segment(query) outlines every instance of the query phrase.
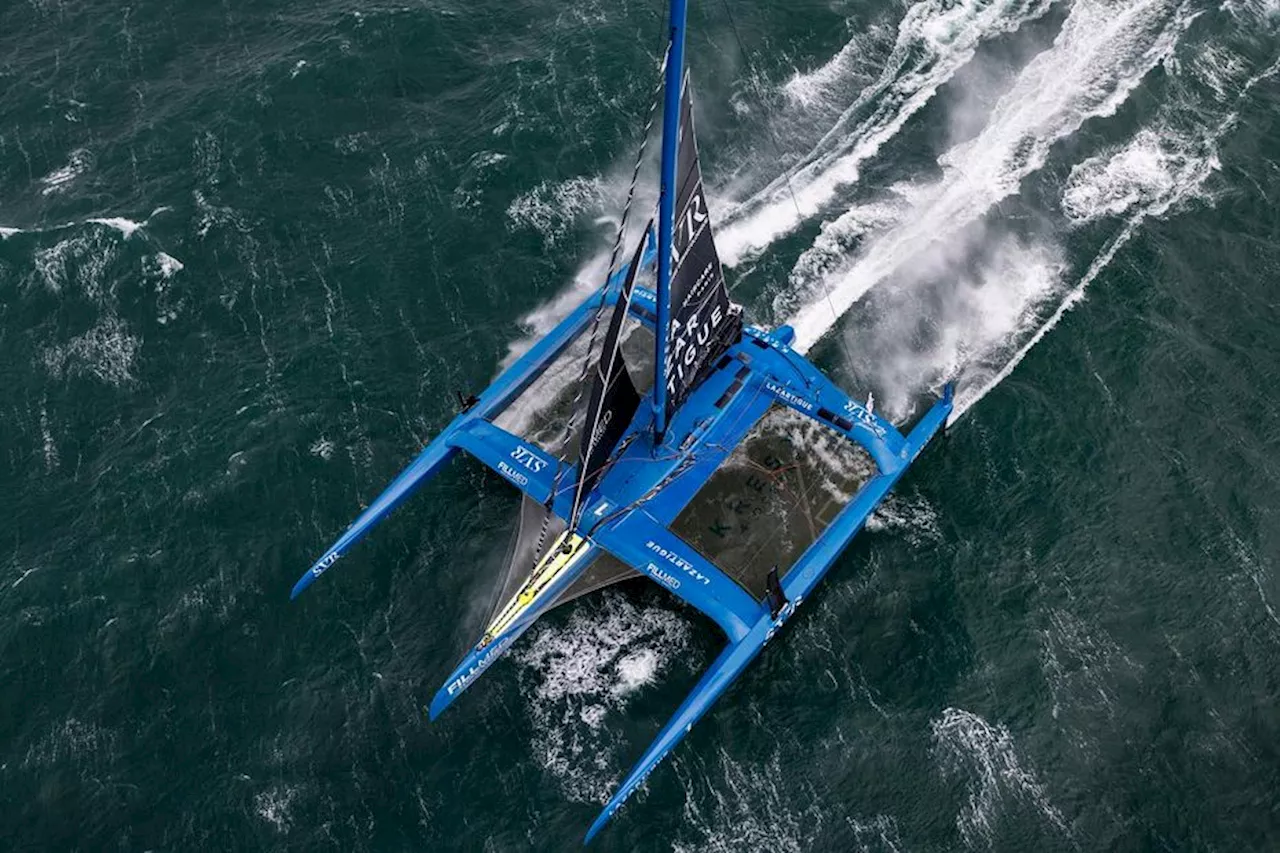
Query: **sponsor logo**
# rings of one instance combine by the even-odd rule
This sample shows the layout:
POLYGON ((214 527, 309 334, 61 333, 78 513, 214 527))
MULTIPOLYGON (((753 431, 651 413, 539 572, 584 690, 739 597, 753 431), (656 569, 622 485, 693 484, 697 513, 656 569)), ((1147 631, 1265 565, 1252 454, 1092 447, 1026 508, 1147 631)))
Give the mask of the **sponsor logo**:
POLYGON ((675 236, 673 240, 674 266, 678 266, 683 257, 696 238, 709 217, 702 185, 699 183, 689 200, 687 205, 675 228, 675 236))
POLYGON ((525 468, 534 473, 539 473, 545 469, 548 464, 546 460, 526 447, 522 446, 518 446, 510 452, 510 457, 525 468))
POLYGON ((678 590, 681 585, 680 581, 651 562, 647 564, 646 571, 657 581, 672 590, 678 590))
POLYGON ((608 427, 612 419, 614 414, 613 410, 609 409, 603 412, 592 433, 589 448, 589 453, 594 453, 600 441, 608 427))
POLYGON ((707 345, 716 338, 716 333, 726 317, 722 305, 713 305, 709 315, 701 316, 696 312, 688 317, 682 326, 674 317, 671 324, 672 341, 668 355, 668 392, 674 395, 678 389, 687 385, 693 381, 706 358, 708 353, 707 345))
POLYGON ((772 332, 767 331, 751 325, 750 332, 774 348, 784 352, 791 351, 789 344, 785 343, 775 336, 772 332))
POLYGON ((499 462, 497 466, 498 470, 509 479, 521 487, 529 485, 529 478, 524 474, 516 470, 505 462, 499 462))
POLYGON ((312 569, 313 576, 317 577, 338 561, 341 555, 337 552, 332 552, 321 559, 312 569))
POLYGON ((885 429, 870 411, 852 400, 848 400, 844 407, 845 413, 880 437, 884 437, 885 429))
POLYGON ((690 561, 676 553, 659 545, 652 540, 647 540, 646 545, 647 549, 670 564, 682 570, 694 580, 706 585, 710 583, 710 578, 699 571, 690 561))
POLYGON ((783 387, 771 381, 767 381, 765 384, 768 391, 781 400, 802 409, 807 412, 811 412, 815 409, 813 403, 783 387))
POLYGON ((512 638, 506 637, 487 651, 463 674, 450 683, 447 687, 448 694, 452 696, 462 689, 472 680, 484 671, 512 642, 512 638))

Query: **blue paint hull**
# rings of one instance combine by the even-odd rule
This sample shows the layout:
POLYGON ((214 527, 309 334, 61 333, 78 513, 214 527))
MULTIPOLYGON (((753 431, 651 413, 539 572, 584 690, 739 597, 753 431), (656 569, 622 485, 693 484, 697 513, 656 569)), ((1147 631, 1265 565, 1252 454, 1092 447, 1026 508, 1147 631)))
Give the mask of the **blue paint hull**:
MULTIPOLYGON (((624 449, 587 497, 578 529, 593 550, 612 554, 713 619, 724 630, 729 643, 626 778, 587 834, 588 842, 783 625, 809 595, 895 483, 944 424, 953 404, 950 386, 906 436, 839 389, 790 345, 791 331, 786 326, 771 332, 748 327, 672 419, 660 444, 654 445, 653 406, 642 405, 621 445, 624 449), (760 419, 775 405, 787 406, 866 449, 877 470, 794 564, 779 575, 785 603, 779 608, 758 599, 673 533, 670 525, 760 419)), ((490 422, 574 340, 600 308, 616 298, 616 280, 592 296, 490 386, 470 410, 458 416, 385 491, 298 582, 292 594, 298 595, 375 525, 462 450, 567 520, 571 513, 577 468, 559 470, 547 453, 502 430, 490 422)), ((500 634, 476 645, 452 672, 430 705, 433 720, 479 678, 593 561, 585 558, 574 571, 561 577, 500 634)), ((631 312, 644 323, 653 323, 653 294, 637 289, 631 312)))

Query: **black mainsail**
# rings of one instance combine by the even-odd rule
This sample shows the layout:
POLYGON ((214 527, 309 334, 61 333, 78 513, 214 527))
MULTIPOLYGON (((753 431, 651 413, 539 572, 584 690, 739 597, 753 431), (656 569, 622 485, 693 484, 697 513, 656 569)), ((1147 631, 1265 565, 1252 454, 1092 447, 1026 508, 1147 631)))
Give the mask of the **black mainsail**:
POLYGON ((686 73, 682 87, 680 128, 678 144, 676 214, 673 222, 670 295, 670 326, 667 332, 666 364, 658 381, 664 381, 667 392, 665 403, 668 418, 680 407, 699 382, 705 371, 736 338, 740 327, 740 314, 730 302, 721 263, 714 242, 698 154, 694 124, 691 86, 686 73))

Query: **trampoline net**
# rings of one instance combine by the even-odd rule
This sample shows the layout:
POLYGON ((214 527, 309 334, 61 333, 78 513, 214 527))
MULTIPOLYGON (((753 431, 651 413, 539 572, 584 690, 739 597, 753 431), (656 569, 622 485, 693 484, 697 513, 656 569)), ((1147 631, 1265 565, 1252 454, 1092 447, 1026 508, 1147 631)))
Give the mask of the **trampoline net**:
POLYGON ((776 565, 782 577, 876 471, 874 461, 862 447, 807 416, 776 404, 760 419, 733 453, 725 460, 672 525, 672 530, 704 557, 734 579, 759 601, 765 597, 767 574, 776 565))
MULTIPOLYGON (((776 565, 783 576, 876 471, 873 460, 862 447, 807 416, 777 404, 759 420, 676 519, 671 530, 746 589, 755 599, 764 599, 767 574, 776 565)), ((573 416, 590 334, 589 326, 517 398, 492 420, 496 425, 571 463, 577 460, 582 411, 573 416)), ((495 614, 518 590, 566 526, 540 504, 526 497, 522 499, 492 608, 495 614)), ((635 320, 627 320, 622 345, 635 386, 643 395, 652 385, 653 333, 635 320)), ((546 609, 550 608, 641 573, 604 553, 546 609)), ((585 406, 585 392, 577 407, 585 406)))

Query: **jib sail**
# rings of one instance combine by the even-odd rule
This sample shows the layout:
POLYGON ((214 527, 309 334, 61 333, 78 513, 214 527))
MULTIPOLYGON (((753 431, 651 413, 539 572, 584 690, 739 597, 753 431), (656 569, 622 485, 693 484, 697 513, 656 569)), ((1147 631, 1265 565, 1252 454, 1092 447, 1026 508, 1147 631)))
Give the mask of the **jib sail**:
POLYGON ((664 367, 666 393, 666 416, 673 414, 697 385, 704 371, 737 337, 739 316, 729 299, 722 267, 714 242, 699 160, 694 126, 691 88, 687 73, 683 81, 676 179, 678 188, 673 222, 670 295, 670 324, 667 334, 666 363, 664 367))
POLYGON ((583 496, 589 494, 604 470, 613 451, 621 439, 639 407, 641 398, 628 372, 619 342, 620 335, 629 308, 634 281, 641 264, 647 238, 652 228, 647 228, 637 247, 609 323, 595 371, 581 438, 581 452, 582 474, 576 492, 574 510, 575 522, 583 496))

